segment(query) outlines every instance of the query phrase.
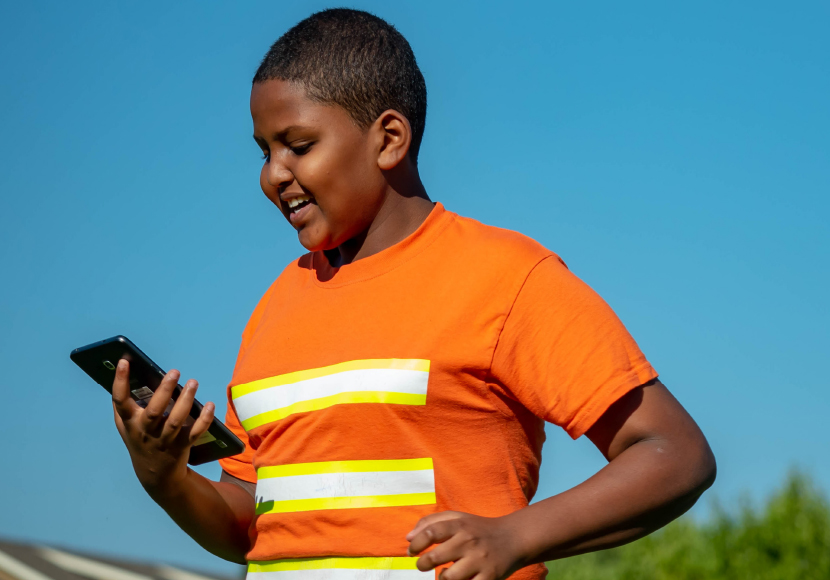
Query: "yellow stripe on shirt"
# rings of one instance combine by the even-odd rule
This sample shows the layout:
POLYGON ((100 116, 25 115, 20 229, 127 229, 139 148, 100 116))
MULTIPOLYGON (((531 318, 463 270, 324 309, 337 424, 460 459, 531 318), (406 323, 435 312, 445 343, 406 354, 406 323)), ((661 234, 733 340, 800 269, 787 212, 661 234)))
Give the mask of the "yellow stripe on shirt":
POLYGON ((258 477, 256 492, 257 501, 256 510, 257 515, 319 510, 389 507, 419 505, 432 505, 436 503, 433 463, 432 458, 416 458, 395 460, 362 460, 321 462, 260 467, 257 473, 258 477))
POLYGON ((256 515, 322 510, 391 507, 422 505, 431 505, 436 503, 436 496, 434 492, 430 493, 402 494, 370 496, 340 497, 277 501, 268 501, 256 504, 256 515))
POLYGON ((318 368, 298 371, 266 378, 235 386, 231 388, 232 397, 236 398, 260 390, 335 374, 348 371, 357 370, 391 369, 398 370, 411 370, 423 372, 430 372, 430 361, 422 359, 366 359, 364 360, 354 360, 318 368))
POLYGON ((243 428, 248 431, 259 426, 285 418, 293 414, 321 410, 337 404, 358 403, 377 403, 415 405, 426 405, 426 395, 375 391, 364 391, 362 392, 345 392, 325 397, 298 402, 288 406, 261 413, 241 422, 243 428))
POLYGON ((251 561, 248 565, 248 572, 268 572, 327 569, 354 569, 377 570, 416 570, 418 557, 323 557, 319 558, 311 558, 265 561, 251 561))
POLYGON ((425 406, 429 376, 430 361, 421 359, 372 359, 346 362, 321 368, 294 372, 235 386, 231 390, 234 408, 243 427, 248 431, 266 424, 284 419, 290 415, 322 410, 336 405, 362 403, 408 405, 425 406))
POLYGON ((257 469, 257 479, 303 475, 334 473, 400 471, 429 470, 433 469, 433 462, 431 458, 417 458, 415 459, 387 460, 362 460, 319 462, 281 465, 277 466, 265 466, 257 469))

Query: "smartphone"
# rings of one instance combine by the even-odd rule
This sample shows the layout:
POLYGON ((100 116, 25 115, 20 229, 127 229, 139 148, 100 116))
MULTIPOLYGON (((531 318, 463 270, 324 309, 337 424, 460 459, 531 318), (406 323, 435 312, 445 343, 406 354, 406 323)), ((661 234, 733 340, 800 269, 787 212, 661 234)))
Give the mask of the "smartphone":
MULTIPOLYGON (((138 405, 144 409, 166 373, 126 337, 120 335, 74 349, 69 357, 95 381, 111 393, 117 364, 122 359, 128 360, 130 364, 129 388, 132 396, 138 405)), ((191 447, 188 464, 197 465, 235 455, 245 451, 244 443, 238 438, 218 419, 214 418, 208 429, 191 447)), ((190 412, 191 422, 198 417, 204 406, 195 399, 190 412)), ((177 384, 166 412, 170 411, 174 402, 182 392, 182 387, 177 384)))

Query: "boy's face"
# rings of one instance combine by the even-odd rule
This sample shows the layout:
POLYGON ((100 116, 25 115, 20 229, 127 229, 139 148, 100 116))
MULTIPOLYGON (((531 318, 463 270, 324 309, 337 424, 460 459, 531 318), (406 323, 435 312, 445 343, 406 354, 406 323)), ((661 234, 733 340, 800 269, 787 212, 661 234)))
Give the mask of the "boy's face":
POLYGON ((338 106, 321 104, 310 100, 301 86, 283 80, 271 80, 253 85, 250 104, 254 127, 254 137, 266 156, 259 180, 263 191, 298 232, 299 241, 306 249, 313 251, 333 249, 368 230, 383 204, 386 182, 377 164, 378 155, 381 145, 370 131, 359 128, 344 109, 338 106))

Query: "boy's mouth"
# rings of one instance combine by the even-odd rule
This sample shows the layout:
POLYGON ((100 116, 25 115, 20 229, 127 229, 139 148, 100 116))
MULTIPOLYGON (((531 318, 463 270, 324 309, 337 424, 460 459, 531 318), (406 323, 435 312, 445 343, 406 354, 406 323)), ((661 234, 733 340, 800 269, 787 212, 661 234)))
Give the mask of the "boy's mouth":
POLYGON ((311 205, 314 205, 314 198, 309 195, 296 196, 285 201, 288 211, 288 218, 291 223, 296 225, 302 220, 303 220, 311 205))
POLYGON ((299 211, 311 203, 313 198, 308 195, 302 195, 297 197, 291 198, 285 202, 289 209, 289 213, 295 213, 299 211))

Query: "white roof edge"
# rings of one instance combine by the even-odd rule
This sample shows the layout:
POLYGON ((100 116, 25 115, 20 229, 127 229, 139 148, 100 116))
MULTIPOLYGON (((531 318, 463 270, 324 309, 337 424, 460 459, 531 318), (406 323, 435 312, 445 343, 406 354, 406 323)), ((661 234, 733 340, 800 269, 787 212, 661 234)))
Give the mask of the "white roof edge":
POLYGON ((4 552, 0 550, 0 570, 1 570, 20 580, 53 580, 41 572, 29 566, 10 556, 4 552))

